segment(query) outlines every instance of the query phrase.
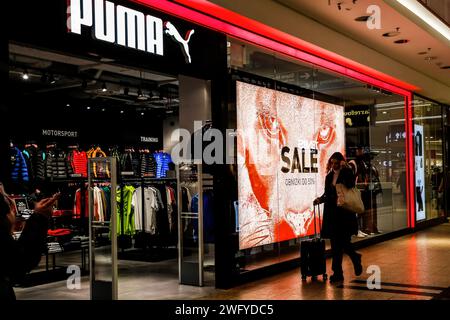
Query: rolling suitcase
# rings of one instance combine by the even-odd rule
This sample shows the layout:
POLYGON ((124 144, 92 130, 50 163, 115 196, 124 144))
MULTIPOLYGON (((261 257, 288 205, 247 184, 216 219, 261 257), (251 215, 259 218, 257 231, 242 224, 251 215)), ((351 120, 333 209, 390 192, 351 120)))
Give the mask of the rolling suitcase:
MULTIPOLYGON (((300 243, 301 265, 301 276, 302 280, 306 280, 308 276, 312 277, 314 280, 318 276, 322 274, 323 280, 327 280, 325 251, 325 241, 317 234, 316 225, 316 206, 314 206, 314 230, 315 234, 313 239, 304 240, 300 243)), ((318 205, 319 225, 319 234, 320 232, 320 205, 318 205)))

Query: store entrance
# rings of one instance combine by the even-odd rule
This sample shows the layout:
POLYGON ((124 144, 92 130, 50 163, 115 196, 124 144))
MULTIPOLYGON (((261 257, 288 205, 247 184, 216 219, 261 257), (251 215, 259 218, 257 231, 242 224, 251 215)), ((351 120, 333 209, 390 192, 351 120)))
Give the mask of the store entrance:
MULTIPOLYGON (((87 279, 89 265, 87 261, 88 221, 87 161, 93 157, 115 157, 117 161, 117 191, 104 184, 94 186, 94 215, 106 221, 110 218, 111 210, 108 206, 110 197, 116 197, 117 205, 118 299, 145 299, 188 298, 194 293, 188 289, 180 295, 180 280, 178 216, 179 211, 177 169, 170 156, 171 150, 177 142, 173 133, 177 128, 186 128, 192 132, 194 119, 205 123, 212 118, 208 81, 182 76, 172 76, 115 64, 113 59, 104 59, 94 54, 84 57, 78 57, 10 44, 10 88, 7 116, 10 120, 10 145, 13 161, 23 167, 16 173, 12 171, 6 187, 8 192, 24 200, 31 209, 33 200, 59 191, 62 195, 54 214, 48 236, 49 248, 46 254, 47 263, 37 270, 41 279, 39 283, 66 278, 65 272, 70 265, 79 266, 87 279), (59 272, 59 278, 50 276, 50 272, 59 272)), ((112 240, 109 231, 105 230, 94 238, 96 248, 104 247, 108 252, 112 240)), ((202 284, 206 286, 214 286, 214 268, 209 267, 202 284)), ((208 246, 209 261, 214 261, 213 246, 208 246)), ((80 291, 84 298, 89 299, 87 291, 80 291)))

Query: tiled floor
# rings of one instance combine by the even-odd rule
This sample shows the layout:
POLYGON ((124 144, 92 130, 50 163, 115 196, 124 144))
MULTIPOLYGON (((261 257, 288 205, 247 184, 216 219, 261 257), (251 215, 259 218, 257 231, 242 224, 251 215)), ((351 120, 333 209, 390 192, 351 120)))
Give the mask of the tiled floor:
MULTIPOLYGON (((448 270, 450 263, 450 224, 444 224, 420 232, 371 246, 360 250, 363 255, 363 264, 366 269, 371 265, 379 266, 381 273, 381 290, 371 290, 367 288, 366 280, 370 275, 366 273, 357 278, 352 273, 353 268, 348 258, 344 258, 345 281, 343 286, 333 285, 320 279, 314 282, 310 280, 302 282, 299 275, 299 270, 293 270, 253 282, 228 290, 219 290, 209 286, 202 288, 178 285, 176 265, 159 268, 159 273, 147 273, 147 263, 137 262, 120 266, 119 298, 124 299, 254 299, 258 300, 275 299, 282 299, 346 300, 350 299, 377 300, 428 300, 450 286, 450 276, 448 270)), ((87 277, 82 280, 82 290, 67 290, 65 281, 28 288, 16 288, 17 299, 88 299, 89 295, 87 277)), ((331 260, 327 260, 327 266, 330 273, 331 260)))

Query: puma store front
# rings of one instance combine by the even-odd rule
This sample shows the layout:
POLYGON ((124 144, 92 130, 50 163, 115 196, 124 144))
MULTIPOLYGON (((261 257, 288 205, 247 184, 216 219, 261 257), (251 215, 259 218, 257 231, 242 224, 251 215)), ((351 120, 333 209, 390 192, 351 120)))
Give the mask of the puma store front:
POLYGON ((359 218, 360 233, 353 239, 363 245, 410 231, 416 224, 414 136, 412 86, 370 69, 328 56, 326 52, 224 10, 205 1, 152 1, 58 0, 27 4, 26 12, 15 3, 19 19, 13 19, 8 43, 3 54, 8 62, 8 88, 1 106, 1 180, 7 193, 12 194, 18 209, 15 236, 19 237, 34 201, 57 192, 62 193, 49 225, 47 246, 40 264, 16 286, 18 299, 40 298, 40 285, 45 284, 52 288, 46 297, 84 299, 195 299, 206 295, 215 288, 228 288, 247 280, 299 265, 299 241, 319 231, 319 217, 314 215, 312 200, 323 193, 327 161, 332 152, 339 151, 346 155, 357 175, 366 211, 359 218), (82 274, 81 289, 70 290, 65 286, 68 275, 82 274), (200 159, 202 152, 211 155, 214 160, 200 159))
POLYGON ((61 285, 63 289, 51 290, 54 295, 60 290, 69 294, 66 299, 156 299, 180 297, 180 286, 187 285, 182 297, 192 297, 199 293, 199 287, 215 288, 215 251, 212 227, 213 211, 213 176, 210 169, 191 164, 181 165, 172 160, 170 152, 179 139, 175 131, 180 128, 193 132, 195 124, 198 131, 211 127, 214 109, 220 109, 226 73, 226 37, 222 34, 157 10, 128 1, 63 0, 26 3, 26 11, 17 3, 14 10, 21 19, 12 19, 7 50, 9 87, 4 93, 7 98, 1 109, 2 128, 1 139, 2 170, 1 179, 6 191, 16 201, 18 212, 15 236, 19 237, 34 201, 57 192, 61 193, 48 229, 48 245, 39 264, 16 288, 17 299, 36 299, 41 284, 61 285), (67 290, 65 283, 69 275, 82 274, 81 290, 67 290), (199 234, 198 212, 204 213, 204 233, 199 234))

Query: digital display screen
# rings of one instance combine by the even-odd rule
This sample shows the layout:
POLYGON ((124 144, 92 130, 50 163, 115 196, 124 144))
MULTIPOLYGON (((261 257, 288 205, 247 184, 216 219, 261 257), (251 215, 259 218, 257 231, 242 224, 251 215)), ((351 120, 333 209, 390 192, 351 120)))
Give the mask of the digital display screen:
POLYGON ((274 243, 314 234, 313 199, 323 194, 328 159, 335 152, 345 153, 345 134, 344 107, 241 82, 237 82, 237 138, 238 160, 238 204, 239 248, 244 249, 274 243))

